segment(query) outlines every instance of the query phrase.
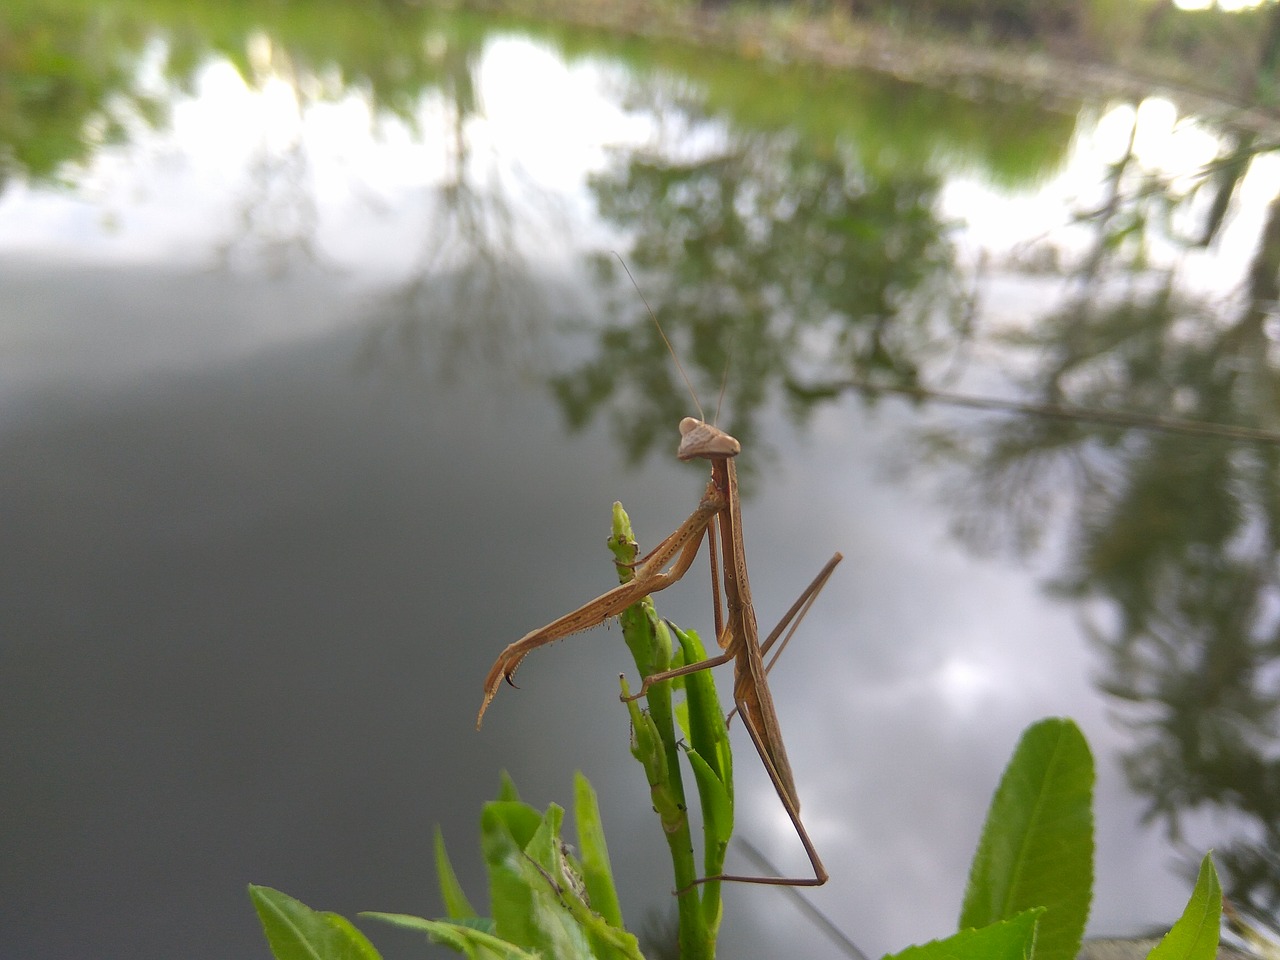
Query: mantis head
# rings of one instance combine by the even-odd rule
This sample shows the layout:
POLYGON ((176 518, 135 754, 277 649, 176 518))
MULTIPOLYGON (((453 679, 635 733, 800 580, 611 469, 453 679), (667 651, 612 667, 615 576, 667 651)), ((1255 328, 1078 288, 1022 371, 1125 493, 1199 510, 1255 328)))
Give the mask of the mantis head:
POLYGON ((736 456, 742 450, 738 440, 714 426, 692 417, 686 417, 679 424, 681 439, 676 456, 682 461, 696 458, 713 459, 725 459, 736 456))

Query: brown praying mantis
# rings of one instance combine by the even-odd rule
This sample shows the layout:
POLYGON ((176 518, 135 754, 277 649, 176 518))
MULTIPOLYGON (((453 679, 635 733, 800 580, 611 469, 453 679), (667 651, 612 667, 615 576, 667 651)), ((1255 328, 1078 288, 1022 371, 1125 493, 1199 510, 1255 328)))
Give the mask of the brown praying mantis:
POLYGON ((509 645, 497 659, 486 677, 484 698, 477 719, 477 729, 503 679, 509 683, 525 656, 536 648, 604 623, 647 595, 658 592, 679 580, 690 568, 708 531, 717 528, 725 561, 722 579, 717 572, 715 532, 708 539, 711 559, 715 628, 721 655, 645 677, 641 689, 628 700, 643 696, 653 684, 734 661, 734 701, 751 739, 808 856, 814 875, 811 879, 717 874, 693 882, 723 881, 794 886, 819 886, 829 877, 800 819, 800 803, 766 676, 843 555, 836 553, 806 588, 762 645, 747 573, 735 458, 742 448, 735 438, 706 422, 688 416, 679 425, 681 439, 677 454, 679 460, 702 458, 711 461, 711 477, 696 509, 681 525, 634 565, 634 578, 509 645), (778 648, 767 667, 763 656, 777 644, 778 648), (721 617, 721 588, 727 617, 721 617))

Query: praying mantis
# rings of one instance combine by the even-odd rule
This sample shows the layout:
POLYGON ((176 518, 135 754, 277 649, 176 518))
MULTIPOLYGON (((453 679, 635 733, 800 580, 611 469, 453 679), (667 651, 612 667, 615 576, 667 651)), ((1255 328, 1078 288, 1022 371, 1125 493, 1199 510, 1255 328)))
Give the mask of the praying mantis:
POLYGON ((789 641, 799 623, 843 556, 837 551, 807 587, 762 644, 759 639, 757 621, 747 571, 735 458, 742 450, 738 440, 705 421, 687 416, 679 425, 681 438, 677 453, 678 460, 705 459, 711 462, 711 475, 700 502, 687 519, 635 565, 634 578, 510 644, 499 656, 486 676, 484 697, 477 719, 477 729, 503 680, 509 683, 525 656, 536 648, 604 623, 647 595, 661 591, 685 576, 709 531, 716 636, 723 654, 646 677, 632 700, 644 695, 653 684, 727 663, 734 662, 734 702, 749 735, 808 856, 814 876, 797 878, 719 874, 698 879, 694 883, 722 881, 793 886, 820 886, 829 876, 800 818, 800 803, 766 676, 789 641), (722 577, 717 574, 715 533, 717 529, 725 562, 722 577), (763 656, 777 644, 778 648, 767 667, 763 656), (727 616, 721 616, 721 589, 727 616))

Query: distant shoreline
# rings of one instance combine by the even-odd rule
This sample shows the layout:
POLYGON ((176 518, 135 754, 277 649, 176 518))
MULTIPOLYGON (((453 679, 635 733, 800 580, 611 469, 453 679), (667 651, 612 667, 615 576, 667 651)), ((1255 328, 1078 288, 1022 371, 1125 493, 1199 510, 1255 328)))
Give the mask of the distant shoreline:
MULTIPOLYGON (((1140 68, 1048 48, 1071 46, 1050 36, 1044 42, 971 40, 935 30, 916 33, 839 14, 811 15, 784 5, 766 9, 725 4, 710 9, 665 5, 649 0, 481 0, 460 6, 644 39, 718 49, 726 53, 780 63, 812 63, 836 69, 870 69, 930 85, 947 85, 964 78, 979 78, 1031 90, 1052 99, 1166 97, 1185 111, 1237 129, 1280 135, 1280 105, 1269 107, 1175 75, 1172 53, 1146 52, 1140 68)), ((1195 65, 1180 64, 1183 73, 1195 65)))

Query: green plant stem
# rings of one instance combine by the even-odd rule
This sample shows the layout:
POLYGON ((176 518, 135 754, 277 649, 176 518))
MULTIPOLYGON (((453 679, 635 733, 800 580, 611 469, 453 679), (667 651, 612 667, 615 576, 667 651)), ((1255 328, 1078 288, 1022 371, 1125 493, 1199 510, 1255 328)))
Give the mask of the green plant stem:
MULTIPOLYGON (((634 703, 629 703, 635 736, 633 751, 645 767, 652 799, 671 853, 678 899, 679 939, 681 960, 713 960, 719 915, 718 890, 713 923, 709 924, 697 887, 690 887, 700 875, 695 860, 679 761, 679 736, 672 703, 673 683, 660 683, 646 693, 647 715, 634 703)), ((620 615, 623 634, 642 678, 674 666, 671 635, 658 617, 651 599, 646 597, 620 615)), ((634 579, 633 566, 639 554, 628 516, 619 503, 614 503, 613 532, 608 542, 614 556, 620 583, 634 579)), ((623 679, 624 695, 628 689, 623 679)))

